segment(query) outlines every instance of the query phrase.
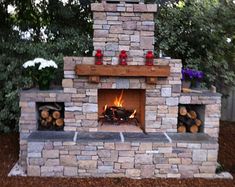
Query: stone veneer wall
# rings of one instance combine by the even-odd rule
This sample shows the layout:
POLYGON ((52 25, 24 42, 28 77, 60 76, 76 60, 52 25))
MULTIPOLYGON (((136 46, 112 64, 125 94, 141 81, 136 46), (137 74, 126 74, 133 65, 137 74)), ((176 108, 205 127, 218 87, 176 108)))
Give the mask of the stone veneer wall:
POLYGON ((89 141, 85 142, 73 141, 36 141, 28 143, 28 162, 27 171, 29 176, 47 176, 78 177, 120 177, 143 178, 155 178, 159 177, 166 178, 190 178, 195 177, 212 178, 216 176, 215 171, 217 162, 218 144, 214 141, 185 142, 175 142, 169 143, 161 141, 157 141, 143 142, 141 139, 139 140, 123 142, 89 141))
POLYGON ((204 133, 206 133, 210 135, 212 137, 218 138, 219 134, 219 128, 221 113, 221 94, 215 93, 215 94, 208 92, 206 92, 202 94, 192 94, 181 93, 181 95, 179 99, 179 103, 182 104, 200 104, 205 105, 205 118, 203 122, 204 122, 204 133))
POLYGON ((178 110, 179 98, 181 90, 181 69, 182 65, 180 60, 173 59, 169 60, 154 60, 160 65, 170 65, 170 76, 166 78, 159 78, 157 84, 155 85, 146 84, 145 78, 140 77, 136 78, 130 77, 101 77, 99 84, 93 84, 88 82, 88 77, 76 76, 74 70, 75 64, 94 64, 94 57, 64 57, 64 79, 62 83, 65 95, 67 95, 65 106, 65 131, 97 131, 98 123, 98 89, 146 89, 145 119, 145 128, 146 132, 177 132, 176 124, 177 125, 178 110))
POLYGON ((150 50, 154 50, 154 33, 155 27, 154 18, 154 14, 157 10, 157 4, 127 4, 123 3, 117 4, 111 4, 103 2, 104 3, 94 3, 90 6, 93 13, 93 18, 94 22, 93 26, 94 32, 93 40, 94 50, 101 49, 103 52, 106 60, 110 61, 112 57, 118 57, 121 50, 127 50, 129 58, 128 59, 129 63, 136 63, 144 61, 144 52, 150 50))
POLYGON ((26 160, 27 156, 27 137, 33 132, 37 131, 36 110, 36 102, 64 102, 65 106, 65 131, 97 131, 98 124, 97 119, 98 115, 97 94, 98 88, 117 89, 146 89, 146 121, 145 126, 146 132, 176 132, 178 112, 178 104, 205 104, 205 111, 204 132, 213 137, 218 138, 221 98, 220 94, 181 94, 181 60, 157 60, 159 64, 169 64, 171 68, 171 75, 167 78, 161 78, 156 85, 147 85, 144 78, 119 78, 109 77, 101 78, 101 81, 98 85, 89 83, 87 77, 78 77, 75 75, 74 68, 76 64, 94 64, 94 57, 64 57, 64 71, 63 90, 58 90, 42 91, 36 90, 22 91, 20 99, 21 114, 19 128, 20 126, 20 163, 25 169, 27 164, 26 160))

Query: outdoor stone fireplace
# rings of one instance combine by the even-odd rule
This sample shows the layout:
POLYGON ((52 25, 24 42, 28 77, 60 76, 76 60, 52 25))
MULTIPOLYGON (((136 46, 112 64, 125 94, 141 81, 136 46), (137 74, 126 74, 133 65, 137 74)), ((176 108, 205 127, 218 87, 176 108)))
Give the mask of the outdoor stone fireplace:
POLYGON ((94 18, 94 49, 101 49, 104 53, 103 65, 94 65, 95 57, 64 57, 64 77, 61 89, 42 91, 35 89, 21 92, 20 101, 21 112, 20 123, 20 156, 19 163, 26 171, 28 176, 32 176, 113 177, 148 178, 167 177, 184 178, 191 177, 199 177, 212 178, 216 177, 215 170, 217 165, 219 124, 221 100, 221 94, 207 92, 199 93, 181 93, 181 72, 182 64, 180 59, 154 59, 154 66, 145 66, 144 54, 149 50, 153 50, 154 32, 154 13, 158 10, 155 4, 144 4, 137 0, 123 1, 117 3, 110 1, 91 4, 94 18), (64 131, 37 131, 37 102, 44 103, 53 102, 64 103, 64 131), (196 134, 188 133, 177 133, 179 105, 202 105, 203 130, 196 134), (118 57, 120 50, 126 50, 128 54, 128 66, 112 65, 113 60, 118 57), (122 106, 116 106, 114 99, 122 101, 122 106), (107 112, 107 107, 111 112, 107 112), (112 128, 103 128, 108 126, 112 128), (129 116, 133 115, 134 119, 129 116))

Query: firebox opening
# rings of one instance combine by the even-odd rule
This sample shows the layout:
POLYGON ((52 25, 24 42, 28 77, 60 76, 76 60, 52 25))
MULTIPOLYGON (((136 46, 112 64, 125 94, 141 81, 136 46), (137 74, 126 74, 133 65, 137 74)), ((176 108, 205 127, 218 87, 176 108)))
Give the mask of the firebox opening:
POLYGON ((36 115, 38 124, 37 126, 39 131, 63 131, 64 129, 64 103, 60 102, 38 102, 36 103, 37 117, 36 115))
POLYGON ((145 90, 137 89, 99 89, 98 92, 98 99, 99 129, 100 131, 123 132, 143 132, 145 129, 145 90))

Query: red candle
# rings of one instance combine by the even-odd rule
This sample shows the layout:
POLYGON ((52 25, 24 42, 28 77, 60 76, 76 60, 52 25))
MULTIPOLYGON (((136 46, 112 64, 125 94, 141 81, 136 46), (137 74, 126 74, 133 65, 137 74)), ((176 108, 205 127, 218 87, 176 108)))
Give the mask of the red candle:
POLYGON ((127 65, 127 55, 125 50, 122 50, 119 56, 119 61, 120 65, 127 65))
POLYGON ((154 59, 154 55, 152 51, 148 51, 146 55, 146 63, 144 63, 148 66, 152 66, 153 64, 154 59))
POLYGON ((99 48, 96 52, 95 57, 95 64, 98 65, 102 65, 103 63, 103 55, 101 50, 99 48))

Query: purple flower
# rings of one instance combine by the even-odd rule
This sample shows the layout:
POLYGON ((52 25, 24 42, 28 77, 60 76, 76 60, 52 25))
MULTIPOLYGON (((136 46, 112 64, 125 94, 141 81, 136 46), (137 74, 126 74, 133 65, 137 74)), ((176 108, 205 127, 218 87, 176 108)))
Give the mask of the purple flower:
POLYGON ((204 75, 202 71, 198 71, 193 69, 185 68, 186 69, 182 69, 182 80, 202 80, 204 75))

